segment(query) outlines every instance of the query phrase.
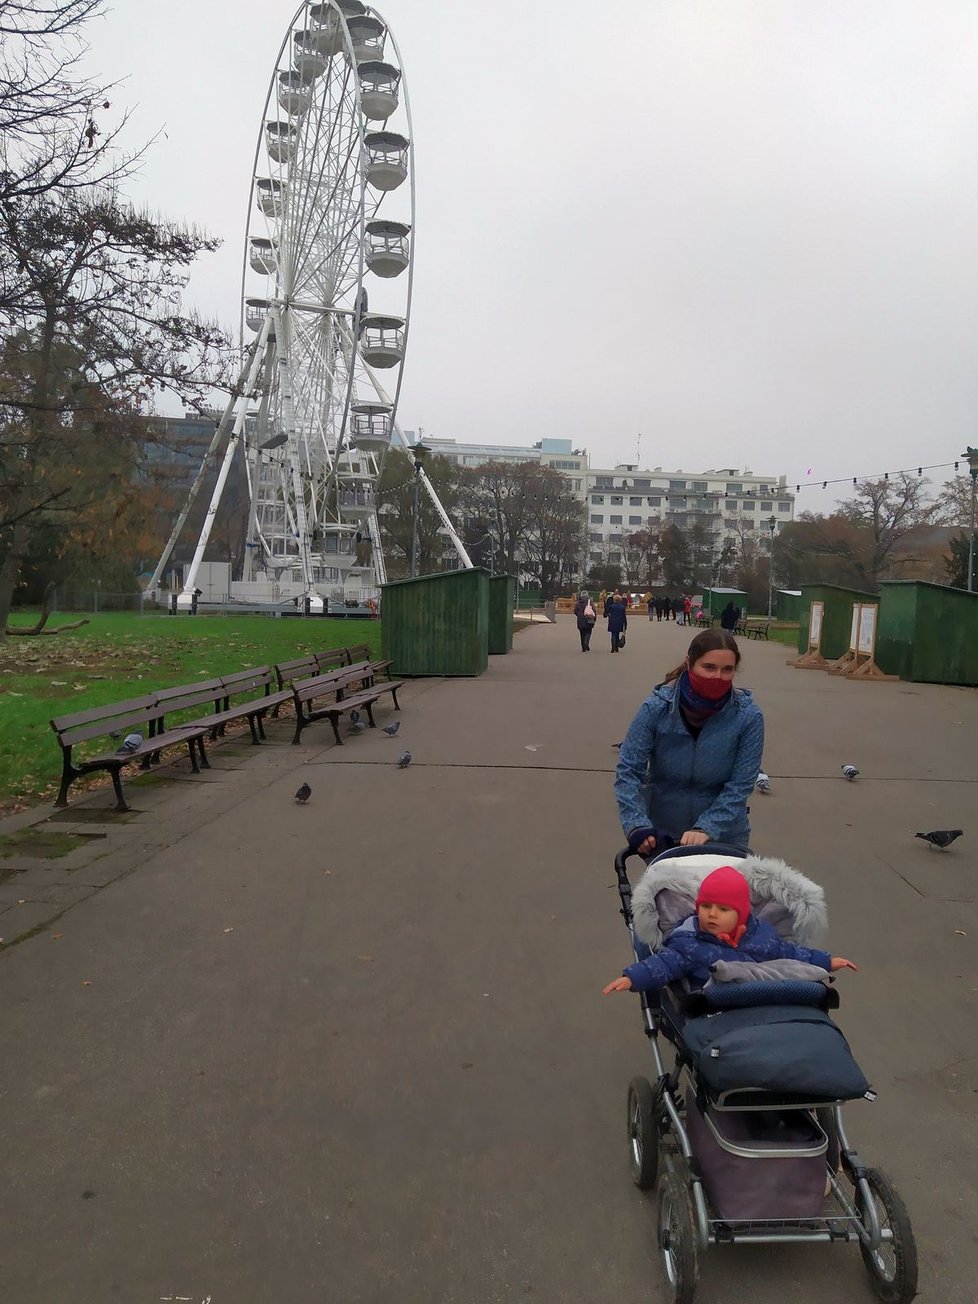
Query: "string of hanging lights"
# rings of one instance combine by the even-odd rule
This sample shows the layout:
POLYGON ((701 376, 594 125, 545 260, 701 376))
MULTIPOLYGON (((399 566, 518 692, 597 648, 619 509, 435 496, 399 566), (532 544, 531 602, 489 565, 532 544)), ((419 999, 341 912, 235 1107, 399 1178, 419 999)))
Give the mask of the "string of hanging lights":
POLYGON ((892 472, 886 471, 881 474, 846 477, 818 481, 814 480, 803 483, 796 484, 795 489, 796 494, 804 489, 817 488, 826 489, 831 486, 851 483, 854 488, 859 480, 882 480, 887 481, 893 476, 916 473, 920 477, 926 471, 938 469, 946 469, 953 466, 955 472, 959 471, 960 459, 951 462, 913 467, 892 472))

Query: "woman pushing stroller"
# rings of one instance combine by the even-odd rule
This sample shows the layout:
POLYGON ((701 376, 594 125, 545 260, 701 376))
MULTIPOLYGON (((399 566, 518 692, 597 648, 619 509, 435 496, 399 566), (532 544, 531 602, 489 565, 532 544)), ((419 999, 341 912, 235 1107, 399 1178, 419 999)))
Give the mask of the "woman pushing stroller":
POLYGON ((720 961, 755 962, 790 959, 815 966, 828 972, 858 967, 850 961, 817 949, 801 946, 782 938, 771 925, 751 914, 749 886, 744 876, 731 866, 721 866, 704 878, 696 898, 696 911, 671 932, 662 950, 626 967, 621 976, 602 989, 604 996, 617 991, 654 991, 682 977, 690 977, 702 985, 710 978, 713 965, 720 961))
POLYGON ((736 639, 724 629, 708 629, 693 637, 684 660, 653 691, 639 709, 620 748, 615 783, 620 818, 631 849, 647 856, 675 845, 694 846, 713 841, 747 849, 750 837, 747 802, 760 770, 764 736, 764 720, 749 691, 734 688, 733 679, 741 659, 736 639))

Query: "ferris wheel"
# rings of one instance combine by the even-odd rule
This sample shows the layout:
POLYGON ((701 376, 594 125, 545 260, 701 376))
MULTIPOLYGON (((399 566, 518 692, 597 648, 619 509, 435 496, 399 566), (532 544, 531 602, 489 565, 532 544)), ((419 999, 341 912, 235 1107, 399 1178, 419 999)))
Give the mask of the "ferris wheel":
MULTIPOLYGON (((368 602, 387 579, 376 504, 376 485, 392 440, 408 447, 396 419, 410 318, 415 197, 410 111, 398 47, 383 17, 357 0, 300 4, 281 44, 265 100, 251 183, 242 277, 243 369, 191 493, 191 499, 226 444, 211 501, 179 602, 188 606, 235 451, 243 448, 249 507, 242 580, 232 584, 232 596, 248 602, 304 598, 309 610, 320 611, 330 598, 368 602)), ((471 564, 428 481, 424 483, 465 566, 471 564)), ((155 588, 191 506, 188 501, 149 587, 155 588)))

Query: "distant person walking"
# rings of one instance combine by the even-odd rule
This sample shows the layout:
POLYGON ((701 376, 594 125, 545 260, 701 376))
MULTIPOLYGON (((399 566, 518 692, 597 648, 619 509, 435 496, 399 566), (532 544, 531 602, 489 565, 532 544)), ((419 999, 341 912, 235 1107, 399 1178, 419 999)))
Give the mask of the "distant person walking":
POLYGON ((587 591, 581 591, 573 612, 577 621, 577 628, 579 632, 582 652, 589 652, 591 635, 597 616, 587 591))
POLYGON ((735 629, 740 617, 740 610, 731 599, 721 613, 720 621, 721 627, 726 630, 731 631, 735 629))
POLYGON ((692 608, 692 597, 688 594, 683 597, 684 617, 684 624, 688 626, 691 622, 692 608))
POLYGON ((684 624, 684 609, 682 596, 673 599, 672 606, 673 618, 676 623, 684 624))
POLYGON ((650 595, 647 603, 648 619, 651 623, 654 619, 656 608, 656 599, 654 595, 650 595))
POLYGON ((611 638, 611 652, 615 654, 619 651, 627 625, 627 612, 623 599, 619 593, 615 593, 607 609, 608 627, 611 638))

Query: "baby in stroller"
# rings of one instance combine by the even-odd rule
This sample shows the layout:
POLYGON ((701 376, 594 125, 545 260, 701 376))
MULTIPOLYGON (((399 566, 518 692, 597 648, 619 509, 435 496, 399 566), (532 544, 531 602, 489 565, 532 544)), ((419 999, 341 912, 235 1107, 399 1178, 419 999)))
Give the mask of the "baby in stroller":
POLYGON ((772 926, 751 913, 749 885, 743 875, 731 865, 716 868, 703 879, 696 897, 696 912, 671 932, 661 952, 649 955, 626 967, 622 976, 604 987, 603 994, 620 991, 653 991, 684 977, 701 986, 710 980, 715 964, 725 961, 764 963, 777 960, 792 960, 830 972, 858 967, 850 961, 817 949, 801 946, 780 936, 772 926))

